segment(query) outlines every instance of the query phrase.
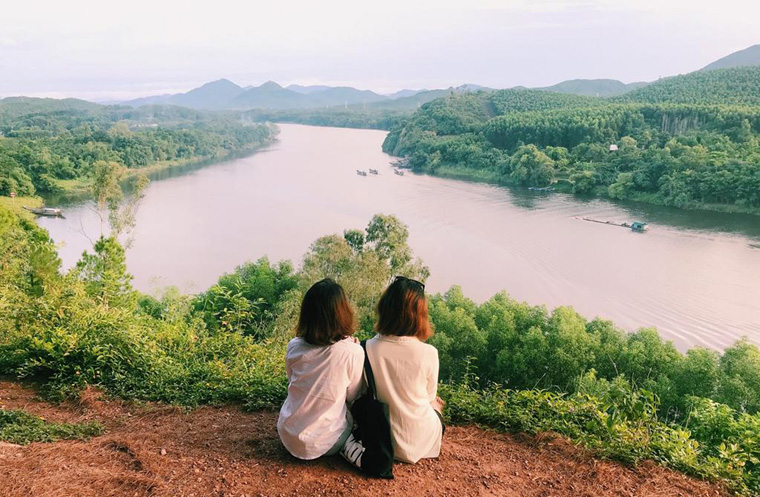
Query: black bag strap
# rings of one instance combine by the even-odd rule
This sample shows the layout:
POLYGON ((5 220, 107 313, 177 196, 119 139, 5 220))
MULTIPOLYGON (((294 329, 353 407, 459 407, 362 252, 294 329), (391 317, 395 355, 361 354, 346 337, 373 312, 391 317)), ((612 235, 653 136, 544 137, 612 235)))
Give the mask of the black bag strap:
POLYGON ((359 343, 364 351, 365 358, 364 363, 364 370, 367 378, 368 388, 369 395, 374 399, 377 400, 376 389, 373 371, 372 370, 368 355, 366 345, 367 340, 363 340, 359 343))

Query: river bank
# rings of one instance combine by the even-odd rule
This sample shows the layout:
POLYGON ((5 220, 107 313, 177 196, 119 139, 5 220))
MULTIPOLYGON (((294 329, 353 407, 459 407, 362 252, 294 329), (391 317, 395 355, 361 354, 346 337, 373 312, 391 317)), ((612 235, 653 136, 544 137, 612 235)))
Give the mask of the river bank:
MULTIPOLYGON (((715 212, 729 214, 742 214, 760 216, 760 207, 708 203, 688 202, 677 207, 670 206, 660 197, 656 194, 634 193, 624 201, 681 209, 687 211, 702 212, 715 212)), ((459 166, 443 165, 438 167, 433 171, 421 173, 436 177, 481 183, 519 189, 526 189, 526 187, 511 186, 500 181, 496 172, 487 170, 477 170, 459 166)), ((589 199, 597 198, 613 202, 617 201, 606 194, 606 189, 598 189, 592 193, 576 196, 580 198, 589 199)), ((555 191, 561 193, 573 194, 572 184, 565 179, 549 186, 555 191)))
MULTIPOLYGON (((162 161, 140 168, 126 168, 126 181, 139 174, 143 174, 149 177, 173 169, 178 169, 187 167, 208 165, 251 155, 272 145, 277 139, 276 132, 269 141, 260 145, 230 152, 179 160, 162 161)), ((90 197, 92 187, 92 178, 79 178, 70 180, 58 180, 57 184, 61 190, 43 196, 43 197, 57 200, 61 198, 73 199, 90 197)))

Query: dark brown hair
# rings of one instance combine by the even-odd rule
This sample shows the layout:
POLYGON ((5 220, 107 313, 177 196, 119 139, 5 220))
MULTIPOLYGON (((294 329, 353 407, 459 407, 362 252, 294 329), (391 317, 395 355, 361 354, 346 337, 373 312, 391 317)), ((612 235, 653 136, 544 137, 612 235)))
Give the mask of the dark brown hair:
POLYGON ((424 285, 417 281, 404 277, 397 277, 394 281, 386 290, 381 297, 377 305, 378 321, 375 328, 380 335, 403 336, 413 336, 423 341, 427 340, 433 333, 428 316, 427 300, 424 293, 424 285))
POLYGON ((306 293, 302 302, 299 320, 296 330, 296 335, 310 344, 319 346, 330 345, 354 333, 355 329, 354 325, 355 321, 354 314, 342 287, 332 279, 327 278, 315 283, 306 293))

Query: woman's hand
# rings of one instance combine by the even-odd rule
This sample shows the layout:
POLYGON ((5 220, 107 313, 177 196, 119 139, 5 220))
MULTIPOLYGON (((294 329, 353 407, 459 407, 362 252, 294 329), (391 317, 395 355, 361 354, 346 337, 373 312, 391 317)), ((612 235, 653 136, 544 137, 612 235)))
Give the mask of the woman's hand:
POLYGON ((435 400, 431 402, 431 407, 432 405, 433 409, 442 414, 445 406, 445 401, 438 396, 436 396, 435 400))

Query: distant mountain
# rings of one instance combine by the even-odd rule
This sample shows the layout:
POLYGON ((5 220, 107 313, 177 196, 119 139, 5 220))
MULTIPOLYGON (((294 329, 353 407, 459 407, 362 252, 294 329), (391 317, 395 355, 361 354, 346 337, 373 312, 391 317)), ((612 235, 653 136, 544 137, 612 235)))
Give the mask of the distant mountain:
POLYGON ((244 92, 243 88, 226 79, 221 79, 203 85, 186 93, 175 95, 170 98, 168 103, 185 107, 197 109, 218 109, 223 108, 232 100, 244 92))
POLYGON ((703 68, 702 71, 720 69, 760 65, 760 44, 749 47, 749 48, 735 52, 712 63, 703 68))
POLYGON ((273 81, 266 82, 260 86, 241 87, 227 79, 220 79, 184 93, 152 96, 126 101, 121 104, 137 107, 148 105, 173 105, 202 110, 239 110, 262 109, 278 110, 299 109, 313 109, 342 106, 381 109, 408 110, 414 109, 427 102, 453 91, 458 93, 478 91, 491 89, 478 85, 468 84, 446 90, 402 90, 391 95, 383 95, 367 90, 361 90, 350 87, 333 87, 321 85, 304 86, 300 85, 291 85, 284 87, 273 81))
POLYGON ((754 66, 704 71, 698 71, 683 75, 662 79, 652 83, 647 86, 618 97, 614 97, 613 101, 653 103, 690 104, 749 105, 760 105, 760 66, 754 66))
POLYGON ((426 89, 420 90, 403 89, 403 90, 398 91, 391 94, 387 95, 389 99, 394 99, 412 96, 422 92, 427 91, 426 89))
POLYGON ((219 80, 207 83, 186 93, 172 94, 145 97, 122 102, 122 104, 134 107, 140 107, 146 105, 176 105, 195 109, 216 110, 225 108, 231 100, 245 91, 244 89, 232 82, 226 79, 219 80))
POLYGON ((376 102, 366 105, 367 108, 377 109, 398 110, 413 110, 430 101, 450 94, 454 90, 424 90, 407 97, 403 97, 376 102))
POLYGON ((171 98, 181 94, 162 94, 164 95, 159 95, 144 97, 139 98, 126 101, 118 102, 121 104, 130 106, 135 107, 139 107, 147 105, 158 105, 169 104, 171 98))
POLYGON ((349 87, 335 87, 311 93, 309 95, 313 102, 318 103, 323 106, 363 104, 386 100, 388 97, 380 95, 368 90, 360 90, 349 87))
POLYGON ((283 109, 306 108, 313 106, 310 102, 309 95, 300 93, 284 88, 275 82, 269 81, 260 86, 249 89, 238 95, 227 104, 225 108, 240 109, 283 109))
POLYGON ((308 94, 329 89, 331 87, 323 85, 318 85, 304 86, 295 84, 292 84, 286 87, 286 89, 299 93, 304 94, 308 94))
POLYGON ((607 79, 576 79, 564 81, 552 86, 539 88, 534 89, 540 90, 586 96, 611 97, 623 94, 645 86, 649 83, 642 82, 638 82, 627 84, 617 80, 607 79))

